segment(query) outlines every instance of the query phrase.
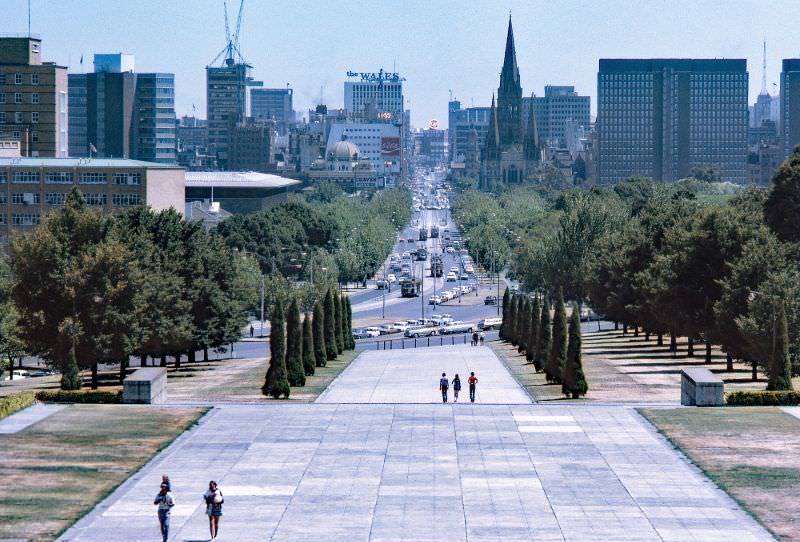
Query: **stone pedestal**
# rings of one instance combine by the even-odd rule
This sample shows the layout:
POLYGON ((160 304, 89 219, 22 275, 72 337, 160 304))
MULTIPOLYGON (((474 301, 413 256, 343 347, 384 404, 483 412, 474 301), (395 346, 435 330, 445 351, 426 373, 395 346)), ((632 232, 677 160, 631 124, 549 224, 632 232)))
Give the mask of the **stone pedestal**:
POLYGON ((167 369, 159 367, 152 367, 139 369, 129 376, 123 382, 123 395, 122 402, 132 404, 154 404, 165 403, 167 399, 167 369))
POLYGON ((707 369, 698 368, 682 369, 681 376, 681 404, 687 406, 720 406, 724 404, 724 382, 716 375, 707 369))

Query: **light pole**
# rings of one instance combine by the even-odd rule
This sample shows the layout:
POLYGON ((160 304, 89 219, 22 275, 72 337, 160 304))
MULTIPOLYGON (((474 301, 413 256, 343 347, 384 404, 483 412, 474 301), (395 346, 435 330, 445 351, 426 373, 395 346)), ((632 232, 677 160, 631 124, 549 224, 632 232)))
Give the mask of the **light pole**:
POLYGON ((262 272, 260 275, 260 337, 263 338, 264 336, 264 306, 265 286, 264 275, 262 272))

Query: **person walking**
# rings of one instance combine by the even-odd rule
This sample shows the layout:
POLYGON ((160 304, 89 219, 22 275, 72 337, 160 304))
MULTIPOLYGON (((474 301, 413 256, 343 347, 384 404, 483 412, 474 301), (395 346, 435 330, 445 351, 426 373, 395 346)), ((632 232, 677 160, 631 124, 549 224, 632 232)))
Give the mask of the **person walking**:
POLYGON ((167 483, 162 482, 160 486, 160 490, 154 500, 154 505, 158 506, 157 512, 163 542, 167 542, 169 536, 170 518, 171 510, 175 503, 167 483))
POLYGON ((446 376, 446 373, 443 372, 440 381, 439 385, 442 395, 443 403, 447 403, 448 398, 448 394, 449 382, 446 376))
POLYGON ((251 324, 249 329, 250 333, 250 338, 253 338, 254 336, 254 326, 251 324))
POLYGON ((476 384, 478 383, 478 379, 473 371, 468 379, 469 390, 470 402, 474 403, 475 401, 476 384))
POLYGON ((478 342, 478 334, 477 332, 473 332, 472 335, 472 341, 471 345, 473 346, 477 346, 478 342))
POLYGON ((171 482, 169 476, 165 474, 162 474, 162 479, 161 484, 166 484, 168 493, 169 492, 171 492, 171 482))
POLYGON ((219 524, 219 520, 222 515, 222 505, 224 501, 223 495, 216 482, 212 480, 209 483, 209 489, 202 495, 206 504, 206 510, 209 520, 209 526, 212 542, 218 536, 219 524))
POLYGON ((485 345, 484 344, 485 336, 485 332, 483 331, 481 331, 479 335, 480 345, 481 346, 485 345))
POLYGON ((454 402, 458 402, 459 393, 461 389, 461 383, 460 378, 458 374, 455 374, 455 375, 452 382, 454 393, 454 402))

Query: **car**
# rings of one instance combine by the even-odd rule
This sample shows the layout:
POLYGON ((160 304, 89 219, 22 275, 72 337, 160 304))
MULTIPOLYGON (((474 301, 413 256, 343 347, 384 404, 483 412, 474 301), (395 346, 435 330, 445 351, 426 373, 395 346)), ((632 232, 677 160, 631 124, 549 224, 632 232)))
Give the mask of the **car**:
POLYGON ((470 333, 476 330, 476 325, 473 323, 467 323, 460 321, 454 321, 449 323, 441 328, 441 333, 443 334, 466 333, 470 333))
POLYGON ((428 304, 433 305, 441 304, 443 300, 441 295, 433 295, 429 297, 428 304))
POLYGON ((395 274, 391 273, 387 275, 387 281, 391 284, 397 282, 397 278, 395 274))
POLYGON ((465 268, 465 272, 468 274, 474 274, 474 267, 471 265, 466 265, 465 268))
POLYGON ((465 285, 460 287, 462 294, 466 294, 470 293, 473 289, 472 285, 465 285))
POLYGON ((49 369, 41 369, 37 370, 28 372, 28 376, 31 377, 41 377, 50 376, 54 374, 55 374, 53 370, 49 369))
POLYGON ((486 318, 478 321, 478 329, 484 330, 499 329, 502 323, 502 317, 494 317, 492 318, 486 318))
POLYGON ((370 336, 366 329, 362 328, 357 328, 359 329, 354 329, 352 333, 354 339, 360 339, 369 338, 370 336))
POLYGON ((459 266, 453 266, 450 268, 450 272, 457 273, 459 273, 460 269, 459 266))
POLYGON ((455 273, 451 271, 447 274, 446 279, 447 282, 453 282, 457 281, 457 277, 455 273))
POLYGON ((381 334, 381 330, 376 327, 369 327, 365 328, 365 330, 369 338, 370 337, 379 337, 381 334))
POLYGON ((469 276, 466 272, 462 272, 460 276, 460 280, 465 281, 465 280, 469 280, 469 276))
POLYGON ((494 295, 490 295, 485 297, 484 301, 484 305, 496 305, 498 302, 498 297, 494 295))
POLYGON ((391 324, 393 328, 397 331, 401 332, 405 332, 409 327, 409 324, 405 321, 399 321, 391 324))
POLYGON ((410 259, 411 257, 411 256, 410 252, 406 251, 402 253, 402 259, 410 259))
POLYGON ((408 237, 407 239, 407 243, 414 243, 418 240, 416 238, 412 237, 408 237))
POLYGON ((405 333, 405 337, 414 338, 425 337, 438 335, 440 332, 440 326, 426 326, 412 329, 408 329, 405 333))
POLYGON ((446 252, 450 254, 454 253, 455 251, 454 247, 450 246, 449 245, 446 249, 446 252))
POLYGON ((433 324, 439 326, 448 324, 452 322, 453 318, 451 314, 443 314, 439 315, 433 314, 430 318, 433 324))
POLYGON ((379 279, 377 280, 376 281, 376 285, 378 289, 383 289, 388 288, 389 284, 388 280, 383 279, 379 279))

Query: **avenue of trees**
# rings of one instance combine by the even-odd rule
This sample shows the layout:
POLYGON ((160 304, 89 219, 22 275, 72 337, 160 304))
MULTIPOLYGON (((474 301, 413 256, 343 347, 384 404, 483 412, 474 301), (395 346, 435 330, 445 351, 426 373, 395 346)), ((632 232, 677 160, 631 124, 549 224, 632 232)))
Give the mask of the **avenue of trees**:
POLYGON ((550 301, 546 296, 534 295, 533 302, 529 295, 511 294, 507 288, 503 297, 503 321, 500 331, 500 338, 510 343, 518 348, 518 352, 525 355, 527 362, 533 365, 536 372, 544 371, 548 383, 561 386, 562 393, 568 398, 579 398, 588 392, 588 384, 583 370, 581 348, 581 329, 578 309, 575 305, 568 320, 563 296, 559 295, 552 309, 550 301))
MULTIPOLYGON (((770 188, 740 187, 721 182, 712 169, 693 170, 692 177, 675 183, 659 183, 636 177, 610 187, 572 188, 555 192, 544 187, 517 186, 495 196, 467 190, 454 202, 454 214, 464 229, 471 253, 485 267, 487 246, 494 246, 511 277, 521 280, 523 289, 551 299, 563 298, 578 303, 587 303, 608 318, 660 342, 668 339, 675 350, 676 337, 688 337, 688 356, 695 356, 695 343, 703 342, 705 360, 711 362, 711 346, 716 343, 727 354, 729 371, 737 361, 751 365, 754 379, 760 366, 768 378, 768 390, 791 389, 791 376, 800 374, 800 148, 777 170, 770 188)), ((533 362, 545 362, 539 354, 533 362)))
POLYGON ((223 348, 239 339, 249 313, 257 304, 260 273, 256 261, 245 253, 227 248, 221 236, 205 230, 200 224, 187 222, 174 210, 157 212, 138 206, 116 217, 89 209, 76 188, 68 196, 65 206, 49 215, 43 224, 29 234, 12 236, 8 259, 0 264, 0 351, 12 362, 23 354, 37 355, 62 372, 62 388, 75 389, 81 386, 78 370, 92 370, 92 388, 96 388, 99 363, 119 363, 122 378, 130 355, 157 359, 163 366, 171 355, 179 366, 182 356, 193 362, 196 352, 223 348))
POLYGON ((301 316, 300 303, 297 296, 291 300, 287 309, 279 297, 271 309, 270 350, 270 357, 262 394, 276 399, 289 399, 292 387, 303 387, 306 383, 306 377, 314 375, 317 367, 325 367, 328 361, 336 360, 345 350, 355 350, 355 342, 352 335, 352 310, 349 298, 333 289, 327 291, 314 305, 313 314, 308 312, 301 316))

